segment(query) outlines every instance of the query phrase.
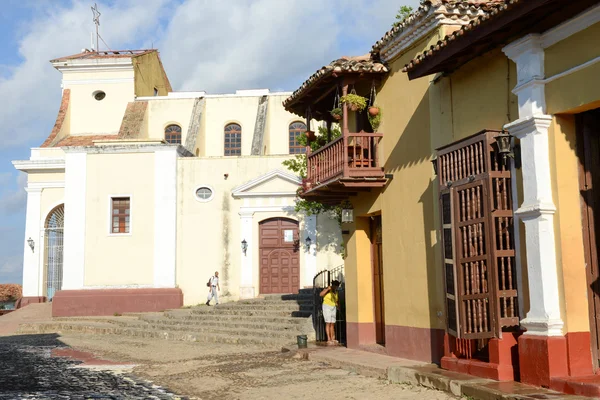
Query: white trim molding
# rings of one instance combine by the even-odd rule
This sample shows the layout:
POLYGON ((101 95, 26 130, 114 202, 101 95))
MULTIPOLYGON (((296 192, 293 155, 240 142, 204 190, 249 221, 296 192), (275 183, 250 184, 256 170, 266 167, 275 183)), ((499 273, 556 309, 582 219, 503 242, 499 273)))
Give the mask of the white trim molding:
POLYGON ((63 273, 63 284, 62 288, 66 290, 74 290, 83 288, 84 284, 85 258, 86 199, 87 179, 87 154, 82 152, 78 153, 66 153, 65 166, 65 207, 63 273))
POLYGON ((279 178, 294 184, 300 185, 302 181, 298 176, 279 170, 274 170, 270 172, 244 184, 236 187, 232 191, 232 195, 234 198, 253 197, 291 196, 295 198, 296 192, 278 192, 274 193, 268 192, 262 193, 248 192, 253 188, 257 187, 262 184, 274 178, 279 178))
POLYGON ((194 190, 193 195, 196 201, 203 203, 205 203, 209 202, 213 200, 215 196, 215 192, 214 188, 210 185, 206 184, 200 184, 202 185, 197 185, 194 190), (202 188, 206 188, 210 190, 211 192, 211 196, 207 199, 202 199, 197 196, 197 191, 202 188))
POLYGON ((24 245, 23 272, 23 296, 30 297, 43 296, 42 286, 43 274, 43 265, 41 261, 40 253, 43 253, 43 246, 40 240, 42 230, 41 201, 42 188, 30 188, 26 188, 27 194, 27 204, 24 245), (31 237, 35 242, 35 246, 33 252, 27 241, 31 237))
POLYGON ((517 64, 518 84, 513 91, 519 98, 519 119, 504 126, 514 137, 520 139, 523 182, 523 203, 515 213, 525 226, 525 241, 526 247, 530 308, 525 319, 520 324, 527 329, 526 335, 561 336, 564 324, 561 318, 556 247, 554 228, 554 216, 556 208, 553 202, 548 130, 552 122, 552 117, 544 113, 546 109, 544 75, 544 59, 543 38, 539 35, 529 35, 510 44, 503 49, 504 53, 517 64))
POLYGON ((547 31, 543 34, 543 38, 542 42, 543 48, 547 48, 579 32, 584 30, 600 21, 600 5, 596 5, 591 7, 587 10, 547 31))
POLYGON ((155 152, 154 189, 154 262, 154 287, 173 288, 176 284, 176 264, 177 210, 177 153, 176 148, 172 148, 170 152, 161 151, 155 152))
POLYGON ((36 160, 18 160, 12 161, 14 168, 20 171, 28 173, 47 172, 65 172, 65 159, 38 159, 36 160))

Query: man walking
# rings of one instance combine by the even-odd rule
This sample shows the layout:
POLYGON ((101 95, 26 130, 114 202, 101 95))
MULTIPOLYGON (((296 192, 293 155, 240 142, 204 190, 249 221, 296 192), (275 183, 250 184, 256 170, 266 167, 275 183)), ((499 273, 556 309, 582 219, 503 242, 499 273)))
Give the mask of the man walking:
POLYGON ((206 305, 210 307, 210 302, 213 297, 215 298, 215 304, 217 305, 219 304, 218 295, 218 291, 220 291, 219 280, 218 275, 219 277, 219 274, 217 270, 214 275, 210 278, 209 283, 209 293, 207 299, 206 305))

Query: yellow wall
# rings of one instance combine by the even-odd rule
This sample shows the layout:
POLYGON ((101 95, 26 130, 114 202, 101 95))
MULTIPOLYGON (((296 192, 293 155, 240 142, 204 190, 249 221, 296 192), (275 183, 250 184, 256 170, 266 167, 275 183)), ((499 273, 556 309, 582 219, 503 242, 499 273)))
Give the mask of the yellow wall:
POLYGON ((148 102, 148 107, 146 113, 147 127, 148 137, 152 139, 164 139, 164 129, 169 125, 174 124, 179 125, 182 129, 182 144, 185 145, 189 127, 190 121, 195 99, 168 99, 152 100, 148 102))
POLYGON ((126 107, 128 102, 133 101, 134 97, 133 71, 114 70, 116 71, 90 72, 63 72, 64 89, 71 89, 68 118, 63 126, 64 134, 77 135, 84 135, 88 134, 103 135, 118 134, 126 107), (106 96, 102 101, 95 100, 93 93, 100 90, 106 92, 106 96), (96 83, 83 83, 73 84, 68 81, 91 81, 96 83), (110 80, 118 80, 114 83, 110 80))
POLYGON ((85 264, 84 286, 139 285, 153 285, 154 211, 154 153, 135 153, 133 154, 87 154, 87 161, 85 264), (110 196, 118 197, 123 196, 131 197, 131 234, 111 235, 110 230, 110 196))
POLYGON ((139 97, 148 96, 154 96, 154 90, 156 87, 159 96, 166 96, 168 92, 166 77, 159 61, 158 55, 157 51, 132 58, 135 74, 135 95, 139 97))

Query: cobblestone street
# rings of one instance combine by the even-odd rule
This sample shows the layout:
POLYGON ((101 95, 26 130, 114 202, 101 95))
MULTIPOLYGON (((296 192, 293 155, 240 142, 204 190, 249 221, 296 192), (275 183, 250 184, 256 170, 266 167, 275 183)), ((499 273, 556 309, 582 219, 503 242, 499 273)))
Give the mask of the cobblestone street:
POLYGON ((4 337, 0 339, 0 399, 181 399, 167 391, 149 383, 132 377, 111 372, 79 367, 81 363, 64 357, 51 356, 53 351, 65 348, 64 344, 56 340, 55 335, 33 335, 28 337, 24 336, 4 337))
POLYGON ((326 364, 294 358, 293 354, 267 350, 263 347, 209 343, 192 343, 117 337, 112 335, 47 335, 0 336, 0 399, 242 399, 246 400, 273 399, 372 399, 382 400, 393 399, 447 400, 453 398, 445 393, 407 385, 394 385, 382 380, 361 376, 354 372, 333 368, 326 364), (96 356, 116 364, 135 364, 135 368, 119 372, 83 367, 80 362, 51 354, 71 351, 67 346, 92 353, 96 356))

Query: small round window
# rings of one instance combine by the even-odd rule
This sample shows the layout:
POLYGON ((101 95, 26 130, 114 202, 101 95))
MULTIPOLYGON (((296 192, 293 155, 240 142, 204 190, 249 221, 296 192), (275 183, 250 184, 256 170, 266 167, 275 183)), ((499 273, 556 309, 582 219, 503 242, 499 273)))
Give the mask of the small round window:
POLYGON ((93 98, 94 96, 95 100, 100 101, 104 99, 106 95, 106 93, 102 91, 97 91, 93 93, 93 98))
POLYGON ((208 201, 212 199, 213 195, 213 190, 207 187, 201 187, 196 190, 196 198, 200 201, 208 201))

